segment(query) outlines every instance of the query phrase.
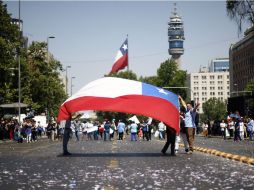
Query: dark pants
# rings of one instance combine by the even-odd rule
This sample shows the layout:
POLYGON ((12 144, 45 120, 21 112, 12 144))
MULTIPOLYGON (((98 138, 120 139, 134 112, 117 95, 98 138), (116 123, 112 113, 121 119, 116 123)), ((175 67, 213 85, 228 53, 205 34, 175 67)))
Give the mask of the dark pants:
POLYGON ((235 131, 234 141, 236 141, 240 140, 241 141, 242 140, 240 135, 240 131, 238 130, 235 131))
POLYGON ((119 133, 121 132, 117 133, 119 134, 119 139, 117 140, 123 140, 123 132, 119 133))
POLYGON ((68 144, 69 138, 70 140, 70 136, 72 132, 73 131, 69 128, 65 128, 64 130, 63 141, 63 152, 66 153, 68 152, 67 146, 68 144))
POLYGON ((223 132, 222 130, 221 132, 222 136, 224 139, 225 141, 226 139, 226 127, 223 132))
POLYGON ((247 131, 249 139, 250 140, 252 140, 253 132, 251 131, 247 131))
POLYGON ((152 135, 151 130, 149 130, 148 135, 149 140, 151 140, 152 135))
POLYGON ((79 140, 79 138, 78 131, 75 131, 75 135, 78 142, 79 140))
POLYGON ((110 140, 110 136, 109 131, 104 131, 104 141, 109 140, 110 140))
POLYGON ((171 144, 171 155, 174 155, 175 153, 175 145, 176 133, 171 129, 169 130, 167 130, 167 140, 161 152, 166 153, 167 150, 170 144, 171 144))
MULTIPOLYGON (((145 133, 143 134, 143 137, 145 137, 147 141, 149 141, 149 132, 145 131, 145 133)), ((144 138, 143 138, 144 139, 144 138)))

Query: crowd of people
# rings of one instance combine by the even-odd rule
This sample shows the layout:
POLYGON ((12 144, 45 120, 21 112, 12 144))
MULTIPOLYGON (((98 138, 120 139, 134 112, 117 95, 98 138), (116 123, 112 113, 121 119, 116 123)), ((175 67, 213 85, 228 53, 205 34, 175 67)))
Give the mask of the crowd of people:
POLYGON ((43 126, 40 122, 40 121, 36 122, 33 118, 26 118, 21 122, 23 123, 19 123, 17 119, 13 119, 13 118, 6 119, 2 118, 0 124, 0 140, 4 141, 6 140, 10 140, 15 141, 19 143, 25 142, 29 143, 39 141, 37 140, 43 136, 47 136, 49 139, 54 140, 60 137, 61 135, 61 130, 57 124, 56 122, 52 121, 49 122, 47 126, 43 126))
MULTIPOLYGON (((101 123, 97 121, 92 122, 88 120, 83 121, 79 119, 74 119, 76 120, 71 121, 71 125, 70 127, 73 135, 74 133, 75 135, 76 141, 83 140, 100 140, 100 139, 105 141, 118 140, 123 140, 125 139, 127 135, 129 135, 131 141, 139 141, 143 140, 150 141, 152 138, 152 134, 156 129, 155 125, 152 124, 152 125, 147 122, 149 121, 141 121, 143 122, 137 124, 133 121, 124 122, 123 120, 114 121, 116 120, 108 121, 110 120, 106 119, 101 123)), ((163 129, 160 129, 160 133, 164 134, 160 136, 160 139, 165 139, 164 130, 166 130, 165 124, 163 129)), ((64 122, 62 125, 65 126, 64 122)))
MULTIPOLYGON (((170 144, 171 146, 171 155, 175 155, 178 151, 180 139, 184 143, 185 151, 188 154, 193 152, 194 148, 194 137, 197 132, 197 124, 195 121, 196 109, 198 108, 198 104, 193 108, 190 102, 186 104, 179 96, 179 99, 182 105, 182 109, 180 109, 180 133, 177 134, 175 130, 166 126, 163 122, 157 123, 157 121, 152 122, 143 120, 142 122, 137 124, 133 121, 114 120, 110 121, 106 118, 103 122, 80 119, 79 116, 69 121, 69 127, 68 138, 74 138, 78 141, 91 140, 101 140, 108 141, 117 140, 121 141, 129 137, 131 141, 151 141, 152 137, 162 140, 167 139, 166 143, 161 152, 165 154, 170 144)), ((38 122, 31 118, 24 119, 20 125, 16 119, 3 119, 2 117, 0 124, 0 140, 12 140, 20 143, 25 142, 29 143, 37 141, 43 136, 44 136, 53 141, 57 139, 63 140, 66 129, 66 121, 56 123, 52 118, 45 127, 38 122)), ((210 125, 210 122, 206 122, 201 125, 202 129, 202 134, 206 137, 212 136, 214 126, 219 126, 221 136, 225 139, 232 139, 235 141, 240 141, 246 139, 252 140, 254 129, 254 122, 252 118, 243 119, 237 111, 235 114, 230 113, 226 119, 217 124, 210 125)))
POLYGON ((203 136, 208 137, 214 135, 215 131, 217 131, 216 134, 221 135, 224 140, 228 139, 232 139, 235 141, 241 141, 247 139, 252 140, 253 138, 254 126, 254 122, 252 118, 250 117, 246 117, 244 118, 240 116, 239 112, 233 113, 235 114, 230 113, 227 117, 219 122, 216 122, 212 124, 208 121, 203 123, 202 126, 203 132, 203 136))

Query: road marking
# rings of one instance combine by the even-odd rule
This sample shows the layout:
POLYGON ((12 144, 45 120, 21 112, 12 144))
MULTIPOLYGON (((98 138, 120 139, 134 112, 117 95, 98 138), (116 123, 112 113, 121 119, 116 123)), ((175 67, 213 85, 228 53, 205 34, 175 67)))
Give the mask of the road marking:
MULTIPOLYGON (((115 159, 111 159, 110 161, 110 165, 109 163, 108 168, 112 168, 110 169, 114 168, 117 168, 119 165, 119 161, 115 159)), ((114 140, 112 144, 111 151, 112 153, 116 153, 117 151, 117 142, 115 141, 114 140)))
POLYGON ((119 166, 119 161, 114 159, 110 160, 110 165, 109 163, 108 168, 112 169, 120 167, 119 166))
POLYGON ((109 185, 108 185, 104 187, 104 190, 119 190, 119 188, 109 185))

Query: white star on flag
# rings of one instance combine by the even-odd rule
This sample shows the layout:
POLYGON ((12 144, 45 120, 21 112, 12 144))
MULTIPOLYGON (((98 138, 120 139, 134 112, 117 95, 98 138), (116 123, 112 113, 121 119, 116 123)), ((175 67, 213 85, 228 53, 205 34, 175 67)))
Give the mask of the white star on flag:
POLYGON ((157 88, 160 94, 161 93, 167 95, 168 93, 164 91, 164 89, 157 88))
POLYGON ((128 44, 125 44, 121 47, 125 50, 124 51, 128 48, 127 45, 128 44))

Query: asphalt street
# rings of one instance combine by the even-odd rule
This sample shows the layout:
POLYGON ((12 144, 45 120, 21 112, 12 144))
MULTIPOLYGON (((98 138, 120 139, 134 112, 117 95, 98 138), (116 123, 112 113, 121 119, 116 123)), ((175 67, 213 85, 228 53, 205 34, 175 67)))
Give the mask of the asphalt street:
MULTIPOLYGON (((176 157, 168 155, 164 157, 160 152, 165 142, 159 140, 131 142, 129 135, 125 141, 105 141, 100 140, 96 141, 82 141, 76 142, 74 138, 70 141, 69 150, 73 155, 65 157, 61 155, 62 151, 62 143, 59 141, 51 142, 47 139, 43 139, 37 142, 17 144, 12 142, 8 143, 0 143, 0 190, 23 189, 120 189, 175 189, 179 190, 214 189, 253 189, 254 185, 254 166, 212 155, 198 152, 197 151, 190 155, 185 154, 182 147, 176 157)), ((220 142, 213 139, 205 139, 202 137, 197 137, 196 141, 198 145, 206 142, 210 147, 213 141, 220 142)))

